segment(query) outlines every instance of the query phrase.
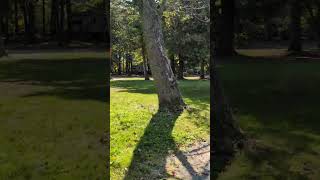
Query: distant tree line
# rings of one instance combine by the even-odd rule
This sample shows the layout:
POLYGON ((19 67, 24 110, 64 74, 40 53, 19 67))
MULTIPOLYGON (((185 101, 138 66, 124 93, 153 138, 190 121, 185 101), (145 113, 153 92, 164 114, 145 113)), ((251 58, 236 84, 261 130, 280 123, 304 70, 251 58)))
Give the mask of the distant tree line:
MULTIPOLYGON (((164 39, 165 50, 170 60, 170 65, 173 72, 178 79, 184 79, 184 75, 187 73, 205 78, 205 75, 209 73, 209 23, 209 4, 206 0, 202 0, 197 2, 187 1, 174 1, 169 0, 156 2, 157 10, 160 17, 164 39)), ((144 38, 142 26, 143 22, 141 13, 142 11, 142 1, 135 1, 115 0, 111 2, 111 16, 112 58, 112 73, 116 75, 144 74, 145 79, 149 79, 150 71, 150 57, 147 56, 146 41, 144 38)))
POLYGON ((214 24, 212 31, 214 32, 215 36, 214 42, 215 54, 218 56, 228 56, 235 53, 235 48, 247 44, 252 41, 288 40, 288 51, 302 51, 302 40, 305 39, 313 40, 317 41, 320 47, 320 1, 316 0, 243 0, 236 1, 234 0, 214 0, 212 5, 215 10, 211 20, 214 24))
POLYGON ((85 12, 90 12, 92 16, 97 15, 104 17, 105 21, 103 22, 105 27, 101 27, 98 31, 104 32, 105 37, 100 41, 109 42, 109 32, 108 22, 109 12, 107 12, 109 8, 109 3, 105 0, 90 0, 86 1, 74 0, 11 0, 1 0, 1 7, 2 7, 0 20, 2 36, 4 37, 6 42, 10 41, 15 42, 21 41, 25 43, 32 43, 44 40, 52 40, 57 41, 59 45, 66 43, 73 39, 78 38, 73 36, 74 32, 75 21, 73 20, 73 16, 79 16, 78 20, 82 18, 81 14, 85 12))

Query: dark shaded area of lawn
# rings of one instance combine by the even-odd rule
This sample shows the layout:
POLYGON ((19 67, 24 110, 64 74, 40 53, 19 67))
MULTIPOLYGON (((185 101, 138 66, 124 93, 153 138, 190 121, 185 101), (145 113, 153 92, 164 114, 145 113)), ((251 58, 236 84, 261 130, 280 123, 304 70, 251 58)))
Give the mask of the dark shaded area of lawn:
POLYGON ((152 118, 149 123, 144 132, 143 136, 140 140, 134 151, 133 157, 127 173, 124 179, 126 180, 141 179, 157 179, 175 177, 167 173, 166 166, 166 159, 170 152, 174 153, 179 160, 193 178, 200 179, 204 179, 208 175, 201 175, 196 172, 188 161, 187 157, 180 151, 173 138, 172 133, 176 120, 180 116, 181 112, 171 113, 158 111, 152 118))
MULTIPOLYGON (((266 176, 278 179, 303 179, 314 178, 320 169, 320 163, 316 160, 320 158, 319 148, 320 144, 320 116, 319 112, 320 106, 320 62, 293 62, 293 63, 274 61, 269 63, 265 61, 262 63, 256 62, 238 63, 234 60, 232 63, 220 64, 219 69, 224 84, 225 90, 231 104, 235 109, 237 118, 242 128, 250 138, 255 138, 261 145, 266 147, 261 152, 247 153, 246 158, 250 161, 246 163, 254 167, 249 172, 245 172, 241 176, 248 179, 255 178, 261 178, 266 176), (263 167, 267 164, 274 170, 270 172, 263 167), (295 163, 302 167, 295 167, 295 163)), ((229 175, 235 173, 227 170, 225 173, 229 175)))
POLYGON ((94 52, 82 53, 83 54, 53 52, 55 53, 40 53, 10 54, 9 58, 0 59, 0 85, 1 89, 0 102, 0 120, 1 148, 0 179, 107 179, 108 171, 105 164, 108 160, 109 140, 108 134, 109 114, 109 103, 108 58, 102 58, 103 54, 94 52))
POLYGON ((39 59, 35 60, 29 59, 0 62, 0 81, 4 82, 33 85, 38 86, 46 86, 55 88, 48 91, 42 91, 24 95, 24 97, 33 96, 42 96, 46 95, 64 97, 62 98, 95 100, 107 102, 109 88, 108 73, 107 74, 109 68, 107 58, 76 58, 67 60, 51 59, 39 59))

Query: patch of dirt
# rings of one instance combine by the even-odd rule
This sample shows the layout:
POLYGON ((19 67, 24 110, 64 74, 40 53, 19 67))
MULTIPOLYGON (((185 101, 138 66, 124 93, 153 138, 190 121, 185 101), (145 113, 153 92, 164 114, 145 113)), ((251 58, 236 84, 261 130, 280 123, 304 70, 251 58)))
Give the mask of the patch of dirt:
POLYGON ((209 180, 210 178, 210 146, 209 142, 199 142, 188 147, 183 151, 174 152, 170 154, 167 158, 166 163, 166 170, 169 175, 176 179, 191 180, 209 180))

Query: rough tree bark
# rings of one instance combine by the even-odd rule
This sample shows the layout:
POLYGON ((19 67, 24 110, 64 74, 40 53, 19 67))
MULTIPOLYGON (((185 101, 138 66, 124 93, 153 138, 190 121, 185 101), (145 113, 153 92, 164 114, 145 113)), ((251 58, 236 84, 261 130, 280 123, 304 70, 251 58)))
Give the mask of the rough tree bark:
POLYGON ((301 37, 301 24, 302 8, 301 1, 299 0, 292 0, 290 6, 290 27, 289 29, 291 30, 290 35, 290 42, 288 50, 291 51, 295 52, 299 52, 302 50, 301 37))
POLYGON ((169 60, 165 52, 164 43, 161 24, 161 20, 159 16, 156 8, 156 4, 154 0, 143 0, 143 6, 142 10, 143 18, 143 32, 144 38, 146 43, 147 55, 150 60, 150 64, 152 73, 155 83, 157 91, 159 103, 159 108, 162 109, 171 110, 169 111, 181 110, 186 106, 182 98, 178 85, 177 81, 172 71, 169 60))

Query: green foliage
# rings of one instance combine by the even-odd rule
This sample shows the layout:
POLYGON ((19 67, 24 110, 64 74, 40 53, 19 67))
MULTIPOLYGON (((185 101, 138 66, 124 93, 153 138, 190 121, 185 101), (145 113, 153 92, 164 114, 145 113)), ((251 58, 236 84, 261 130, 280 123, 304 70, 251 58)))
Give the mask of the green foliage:
MULTIPOLYGON (((167 1, 161 1, 157 2, 159 6, 159 12, 162 16, 163 28, 165 38, 166 48, 169 54, 183 54, 186 59, 187 57, 188 65, 191 69, 199 65, 203 58, 208 63, 209 46, 209 42, 208 38, 209 34, 208 22, 201 21, 209 17, 209 5, 204 3, 207 1, 201 1, 205 8, 194 12, 191 8, 196 8, 197 3, 186 4, 184 1, 175 1, 169 0, 167 1)), ((133 54, 136 58, 134 64, 138 64, 142 63, 141 49, 143 44, 141 22, 141 16, 139 12, 139 7, 141 2, 133 1, 115 0, 111 4, 112 39, 112 45, 113 53, 118 54, 127 54, 125 53, 133 54)), ((118 62, 119 60, 114 58, 113 61, 118 62)))

